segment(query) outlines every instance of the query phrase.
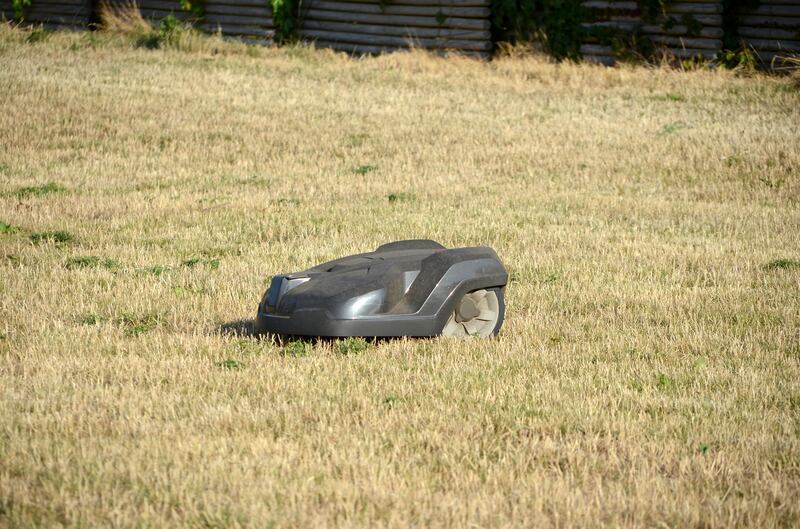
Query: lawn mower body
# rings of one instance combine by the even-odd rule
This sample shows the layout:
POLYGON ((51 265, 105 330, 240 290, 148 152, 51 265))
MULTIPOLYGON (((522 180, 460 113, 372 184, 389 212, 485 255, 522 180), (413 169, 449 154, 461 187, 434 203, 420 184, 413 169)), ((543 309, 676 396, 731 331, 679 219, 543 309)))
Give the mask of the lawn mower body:
MULTIPOLYGON (((503 295, 508 276, 496 253, 489 247, 447 249, 431 240, 408 240, 383 245, 373 252, 345 257, 319 265, 299 273, 274 276, 258 308, 256 323, 256 332, 286 335, 323 337, 384 337, 407 336, 423 337, 440 335, 453 318, 459 319, 458 309, 464 297, 473 292, 489 292, 500 297, 500 307, 494 304, 496 315, 481 308, 476 309, 468 299, 466 313, 471 311, 476 318, 474 328, 481 320, 488 336, 496 333, 502 323, 504 310, 503 295), (493 325, 488 316, 498 319, 493 325)), ((458 332, 467 325, 459 322, 458 332)))

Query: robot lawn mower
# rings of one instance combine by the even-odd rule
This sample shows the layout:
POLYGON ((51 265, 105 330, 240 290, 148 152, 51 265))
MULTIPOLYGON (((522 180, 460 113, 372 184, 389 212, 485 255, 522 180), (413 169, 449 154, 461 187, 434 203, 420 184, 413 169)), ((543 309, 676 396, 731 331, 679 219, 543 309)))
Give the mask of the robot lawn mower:
POLYGON ((447 249, 432 240, 406 240, 383 245, 373 252, 345 257, 316 266, 302 272, 274 276, 258 308, 256 323, 257 332, 284 335, 323 337, 471 336, 488 337, 498 334, 504 319, 504 293, 508 275, 497 255, 490 247, 479 247, 447 249))

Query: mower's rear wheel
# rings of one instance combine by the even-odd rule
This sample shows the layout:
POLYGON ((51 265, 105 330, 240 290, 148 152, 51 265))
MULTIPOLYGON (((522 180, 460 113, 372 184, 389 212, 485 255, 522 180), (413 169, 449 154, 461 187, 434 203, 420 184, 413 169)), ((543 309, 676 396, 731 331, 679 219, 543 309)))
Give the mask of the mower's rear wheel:
POLYGON ((493 336, 499 332, 504 320, 505 307, 503 290, 499 288, 483 289, 467 293, 457 304, 453 312, 450 316, 442 331, 442 335, 459 337, 476 336, 485 338, 493 336))

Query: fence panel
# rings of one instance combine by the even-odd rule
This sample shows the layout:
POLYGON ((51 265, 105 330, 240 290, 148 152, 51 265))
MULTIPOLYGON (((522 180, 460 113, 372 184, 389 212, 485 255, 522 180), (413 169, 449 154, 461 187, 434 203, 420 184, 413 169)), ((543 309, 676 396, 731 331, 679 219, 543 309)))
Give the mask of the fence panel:
MULTIPOLYGON (((31 6, 23 9, 23 21, 34 24, 41 24, 49 28, 69 28, 74 29, 86 27, 89 22, 91 14, 91 0, 34 0, 31 6)), ((0 0, 0 18, 11 20, 15 18, 11 0, 0 0)))
POLYGON ((747 46, 754 49, 763 65, 781 67, 780 56, 800 54, 800 3, 796 0, 761 0, 757 7, 747 8, 743 7, 737 10, 738 36, 742 45, 747 46))
POLYGON ((376 53, 414 47, 418 47, 437 51, 452 50, 468 55, 488 57, 492 48, 490 25, 490 0, 393 0, 385 4, 367 0, 308 0, 301 5, 299 35, 306 39, 315 41, 317 45, 354 53, 376 53))

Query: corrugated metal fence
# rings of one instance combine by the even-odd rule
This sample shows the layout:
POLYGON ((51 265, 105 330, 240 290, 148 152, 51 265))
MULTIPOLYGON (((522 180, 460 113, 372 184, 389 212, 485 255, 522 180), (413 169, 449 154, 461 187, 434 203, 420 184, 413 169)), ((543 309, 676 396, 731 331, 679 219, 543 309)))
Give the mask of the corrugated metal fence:
MULTIPOLYGON (((137 4, 143 16, 151 20, 159 20, 169 15, 174 16, 182 20, 192 20, 197 26, 206 31, 240 39, 249 42, 260 44, 271 44, 274 36, 274 27, 271 8, 266 0, 206 0, 202 3, 203 15, 199 17, 189 12, 182 10, 179 0, 139 0, 137 4)), ((110 5, 127 5, 129 0, 107 0, 110 5)))
MULTIPOLYGON (((769 64, 776 55, 800 53, 800 0, 756 0, 755 7, 737 8, 731 13, 723 13, 723 0, 666 0, 658 13, 643 13, 640 0, 585 0, 581 3, 587 16, 582 28, 586 31, 580 50, 586 60, 610 64, 624 54, 633 37, 654 46, 653 51, 663 50, 679 58, 698 57, 713 58, 724 48, 727 29, 729 46, 732 32, 737 41, 733 44, 753 48, 763 62, 769 64)), ((465 54, 488 58, 492 48, 490 21, 492 0, 303 0, 298 21, 298 35, 321 46, 357 53, 376 53, 414 46, 434 50, 456 50, 465 54)), ((139 7, 144 17, 157 20, 171 14, 182 19, 192 19, 202 29, 260 44, 271 44, 275 31, 269 0, 206 0, 202 3, 204 14, 199 18, 182 10, 179 0, 138 0, 139 7)), ((89 0, 32 0, 32 5, 24 10, 26 21, 61 27, 86 27, 92 17, 93 2, 89 0)), ((11 0, 0 0, 0 17, 14 19, 11 0)), ((122 4, 127 0, 110 0, 112 4, 122 4)))
MULTIPOLYGON (((49 26, 69 28, 82 28, 88 25, 92 12, 91 0, 35 0, 30 7, 24 8, 24 16, 26 21, 36 24, 45 24, 49 26)), ((0 0, 0 18, 11 20, 15 17, 11 0, 0 0)))
MULTIPOLYGON (((584 24, 586 30, 598 29, 619 30, 648 39, 655 47, 655 51, 662 49, 680 58, 697 57, 713 58, 723 48, 722 5, 721 1, 677 0, 667 3, 663 12, 647 17, 642 15, 638 2, 614 0, 590 0, 583 3, 591 21, 584 24)), ((613 63, 624 42, 611 43, 602 41, 597 37, 587 37, 581 48, 581 52, 587 60, 608 64, 613 63)))
POLYGON ((789 52, 800 53, 800 0, 760 0, 757 7, 749 7, 740 8, 736 13, 737 23, 737 32, 741 41, 757 50, 762 60, 769 63, 778 55, 785 55, 789 52))
POLYGON ((370 53, 395 50, 412 46, 436 50, 455 49, 465 54, 488 57, 492 46, 490 28, 490 0, 392 0, 385 4, 367 0, 306 0, 302 5, 300 16, 300 37, 316 41, 317 45, 351 52, 370 53))

